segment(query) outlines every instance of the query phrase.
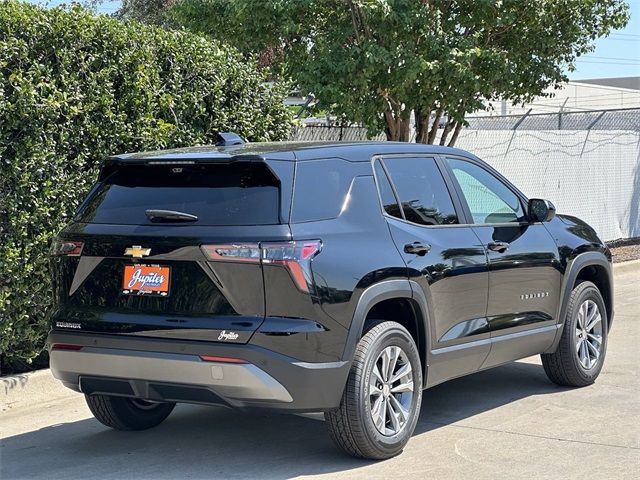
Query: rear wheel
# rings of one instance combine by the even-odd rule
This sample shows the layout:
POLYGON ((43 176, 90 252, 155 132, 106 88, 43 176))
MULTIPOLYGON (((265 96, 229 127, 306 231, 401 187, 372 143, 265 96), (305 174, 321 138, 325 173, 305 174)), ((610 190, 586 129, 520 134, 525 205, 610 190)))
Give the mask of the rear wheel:
POLYGON ((336 409, 324 413, 331 438, 339 447, 352 456, 373 459, 391 458, 401 452, 413 433, 419 416, 422 394, 422 375, 420 358, 414 340, 406 329, 396 322, 384 321, 369 330, 359 342, 340 406, 336 409))
POLYGON ((557 350, 553 353, 541 355, 544 369, 550 380, 559 385, 579 387, 592 384, 598 376, 602 368, 606 352, 607 340, 607 315, 603 300, 599 290, 593 283, 586 281, 577 285, 572 291, 568 305, 564 328, 557 350))
POLYGON ((171 412, 176 405, 173 403, 160 403, 148 402, 143 400, 112 396, 102 395, 85 395, 86 401, 94 417, 106 426, 119 430, 142 430, 154 427, 161 423, 171 412))

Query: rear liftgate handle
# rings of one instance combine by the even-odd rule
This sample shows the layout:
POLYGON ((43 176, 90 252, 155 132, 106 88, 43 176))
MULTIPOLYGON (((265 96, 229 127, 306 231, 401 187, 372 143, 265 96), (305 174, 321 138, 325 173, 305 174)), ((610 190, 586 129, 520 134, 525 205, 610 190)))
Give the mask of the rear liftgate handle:
POLYGON ((422 256, 426 255, 431 249, 431 245, 415 241, 415 242, 404 245, 404 252, 417 255, 422 256))

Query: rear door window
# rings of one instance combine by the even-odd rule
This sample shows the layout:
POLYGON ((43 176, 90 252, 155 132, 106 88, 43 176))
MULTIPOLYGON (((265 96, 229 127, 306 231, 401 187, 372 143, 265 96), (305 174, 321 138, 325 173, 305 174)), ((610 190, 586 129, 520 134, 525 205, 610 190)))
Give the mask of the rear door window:
POLYGON ((102 181, 76 217, 77 221, 91 223, 136 225, 153 224, 144 212, 151 209, 175 211, 197 216, 197 221, 190 223, 201 225, 262 225, 279 223, 279 181, 265 163, 257 162, 234 162, 229 164, 161 165, 140 165, 122 166, 102 181))
POLYGON ((404 157, 385 158, 384 163, 400 200, 404 217, 408 221, 422 225, 443 225, 459 223, 452 200, 444 180, 434 158, 424 157, 408 158, 404 157))

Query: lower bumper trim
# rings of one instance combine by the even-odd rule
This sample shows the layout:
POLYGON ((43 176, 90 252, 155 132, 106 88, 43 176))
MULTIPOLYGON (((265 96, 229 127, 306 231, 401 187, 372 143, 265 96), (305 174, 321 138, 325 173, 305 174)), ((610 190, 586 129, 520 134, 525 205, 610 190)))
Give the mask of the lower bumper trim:
MULTIPOLYGON (((78 389, 86 393, 96 393, 95 389, 91 392, 83 391, 90 388, 91 382, 80 380, 84 377, 90 378, 119 379, 132 382, 132 388, 145 391, 134 392, 136 396, 151 398, 159 391, 152 384, 164 385, 169 384, 190 386, 208 390, 232 406, 239 406, 247 402, 292 402, 292 397, 285 387, 264 371, 255 365, 249 363, 243 364, 205 362, 195 355, 92 347, 84 347, 81 351, 54 350, 50 352, 50 362, 53 375, 67 384, 78 385, 78 389)), ((111 383, 114 389, 113 393, 123 395, 117 388, 126 388, 121 384, 111 383)), ((107 384, 103 383, 100 388, 104 389, 107 384)))

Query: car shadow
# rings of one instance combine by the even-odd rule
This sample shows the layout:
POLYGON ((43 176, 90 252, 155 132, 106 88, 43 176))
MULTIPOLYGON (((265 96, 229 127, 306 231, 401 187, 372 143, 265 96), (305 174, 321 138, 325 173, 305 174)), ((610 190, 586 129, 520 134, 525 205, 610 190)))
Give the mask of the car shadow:
POLYGON ((424 391, 420 418, 414 435, 430 431, 434 429, 473 417, 527 397, 563 391, 569 389, 554 384, 548 379, 541 365, 520 361, 452 380, 436 386, 424 391))
MULTIPOLYGON (((151 430, 136 432, 120 432, 107 429, 93 419, 59 424, 3 439, 0 444, 0 476, 7 479, 40 477, 59 478, 289 478, 346 471, 368 465, 373 462, 354 459, 340 453, 331 443, 323 422, 301 416, 231 410, 223 408, 188 405, 179 405, 171 416, 161 425, 151 430)), ((415 434, 421 435, 438 428, 508 404, 526 397, 560 390, 547 380, 541 366, 519 362, 451 381, 424 392, 421 416, 415 434)))

